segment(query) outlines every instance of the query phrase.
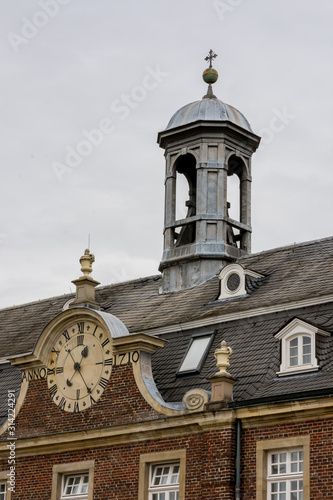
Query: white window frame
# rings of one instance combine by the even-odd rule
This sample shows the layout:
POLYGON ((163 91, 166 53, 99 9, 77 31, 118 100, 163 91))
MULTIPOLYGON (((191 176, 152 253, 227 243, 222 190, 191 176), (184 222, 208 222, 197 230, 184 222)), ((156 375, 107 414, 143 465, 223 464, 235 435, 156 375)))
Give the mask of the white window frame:
POLYGON ((256 500, 270 500, 270 488, 269 483, 271 475, 269 473, 269 457, 272 452, 291 451, 302 449, 303 453, 303 500, 310 500, 310 436, 297 436, 297 437, 263 440, 257 441, 257 464, 256 487, 256 500))
POLYGON ((330 333, 324 331, 297 318, 296 318, 274 336, 281 341, 281 360, 280 371, 276 374, 280 376, 317 371, 319 368, 318 362, 316 356, 316 335, 319 334, 326 336, 330 336, 330 333), (297 338, 298 340, 298 353, 297 364, 292 365, 290 361, 291 357, 290 350, 292 341, 297 338), (303 362, 303 337, 310 339, 310 349, 311 353, 310 358, 310 362, 303 362))
POLYGON ((65 491, 68 487, 68 480, 71 478, 80 478, 80 480, 79 485, 81 489, 84 483, 84 479, 87 475, 88 477, 88 490, 89 488, 89 471, 84 471, 77 473, 73 473, 63 474, 62 479, 61 491, 61 495, 60 500, 87 500, 88 498, 88 491, 83 493, 71 494, 66 494, 66 491, 65 491))
POLYGON ((246 285, 246 275, 250 276, 254 278, 261 278, 264 276, 248 269, 244 269, 240 264, 233 263, 226 266, 222 269, 218 276, 220 283, 220 294, 217 300, 223 300, 232 298, 241 297, 247 296, 246 285), (238 287, 231 290, 228 286, 228 279, 234 274, 238 275, 239 281, 238 287))
POLYGON ((11 500, 11 491, 7 488, 9 487, 9 483, 8 481, 10 476, 9 475, 9 471, 1 471, 0 474, 0 484, 5 484, 6 486, 6 491, 5 500, 11 500))
POLYGON ((0 481, 0 495, 1 495, 0 500, 7 500, 7 482, 5 481, 0 481), (2 487, 4 486, 4 491, 1 491, 3 489, 2 487))
POLYGON ((302 492, 302 499, 303 497, 304 488, 303 479, 303 448, 283 448, 283 449, 268 451, 267 458, 267 500, 279 500, 279 493, 284 492, 286 500, 291 500, 291 491, 299 493, 302 492), (280 463, 280 459, 277 463, 272 464, 272 458, 277 455, 280 457, 283 453, 286 457, 285 462, 280 463), (281 464, 285 465, 286 468, 285 472, 280 472, 272 473, 272 467, 275 466, 279 469, 281 464), (302 453, 302 460, 292 461, 292 453, 297 453, 299 459, 302 453), (272 491, 273 484, 282 486, 282 483, 285 487, 283 490, 278 487, 278 491, 272 491), (292 463, 297 464, 297 471, 292 472, 291 467, 292 463), (293 482, 297 482, 297 490, 291 490, 293 482), (302 485, 300 490, 300 481, 302 485))
POLYGON ((53 465, 52 491, 51 494, 51 500, 93 500, 94 463, 94 460, 89 461, 60 464, 53 465), (63 493, 66 477, 76 475, 89 475, 88 490, 87 494, 71 495, 64 495, 63 493))
POLYGON ((186 460, 186 452, 185 448, 180 450, 171 450, 167 451, 143 454, 140 457, 139 485, 138 496, 138 500, 150 500, 151 496, 150 488, 152 475, 154 468, 157 465, 179 464, 180 467, 179 472, 179 500, 185 500, 185 482, 186 460))
MULTIPOLYGON (((170 493, 178 493, 179 497, 179 488, 180 484, 179 480, 180 474, 180 462, 179 462, 168 463, 170 462, 163 463, 151 464, 149 474, 149 486, 148 490, 149 494, 149 500, 153 500, 153 495, 164 493, 166 500, 170 500, 170 493), (156 477, 155 473, 158 469, 162 469, 164 471, 165 468, 169 468, 165 484, 154 484, 156 477), (172 478, 175 476, 174 471, 175 466, 178 468, 177 477, 178 475, 178 482, 172 482, 172 478)), ((163 478, 167 475, 163 474, 163 478)))

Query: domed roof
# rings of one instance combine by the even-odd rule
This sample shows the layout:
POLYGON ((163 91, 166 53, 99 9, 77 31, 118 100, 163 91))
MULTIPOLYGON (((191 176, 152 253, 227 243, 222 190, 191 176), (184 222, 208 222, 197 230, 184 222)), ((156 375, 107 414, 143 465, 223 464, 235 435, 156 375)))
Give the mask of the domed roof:
POLYGON ((251 126, 242 113, 235 108, 223 102, 215 97, 211 98, 204 97, 201 101, 196 101, 181 108, 174 114, 167 125, 166 130, 188 124, 199 120, 212 121, 229 121, 251 132, 252 132, 251 126))

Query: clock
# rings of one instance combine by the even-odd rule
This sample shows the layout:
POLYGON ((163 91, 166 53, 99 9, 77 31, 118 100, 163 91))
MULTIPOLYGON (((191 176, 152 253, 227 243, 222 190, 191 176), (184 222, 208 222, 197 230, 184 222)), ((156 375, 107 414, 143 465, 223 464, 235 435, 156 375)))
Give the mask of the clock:
POLYGON ((73 321, 67 323, 66 327, 57 333, 52 348, 47 368, 47 380, 50 397, 59 408, 67 412, 77 413, 87 409, 97 402, 104 392, 110 378, 112 366, 112 359, 110 337, 103 328, 95 321, 73 321))

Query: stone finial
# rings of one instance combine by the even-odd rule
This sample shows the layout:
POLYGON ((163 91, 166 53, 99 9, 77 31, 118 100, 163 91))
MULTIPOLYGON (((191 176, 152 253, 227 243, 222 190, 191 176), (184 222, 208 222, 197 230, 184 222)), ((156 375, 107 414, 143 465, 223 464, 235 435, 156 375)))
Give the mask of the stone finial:
POLYGON ((92 271, 92 265, 95 261, 95 255, 91 254, 89 249, 85 249, 84 255, 80 257, 81 270, 84 276, 89 276, 92 271))
POLYGON ((216 373, 218 374, 225 374, 230 365, 229 359, 233 352, 231 348, 232 347, 228 347, 226 341, 223 340, 221 343, 221 347, 215 350, 214 355, 217 361, 217 367, 219 368, 219 372, 216 373))
POLYGON ((211 391, 212 395, 210 401, 204 405, 205 410, 217 410, 225 408, 231 400, 232 402, 233 386, 236 381, 237 380, 227 372, 227 369, 230 365, 229 360, 232 353, 232 348, 228 347, 226 342, 222 340, 220 348, 216 349, 214 355, 217 361, 218 372, 208 379, 211 384, 211 391))
POLYGON ((77 279, 71 282, 76 285, 76 296, 74 300, 69 307, 88 306, 99 307, 99 305, 95 299, 95 287, 101 283, 93 279, 90 275, 92 271, 92 265, 95 260, 94 254, 91 254, 89 249, 86 249, 83 256, 79 259, 81 266, 81 271, 84 274, 77 279))

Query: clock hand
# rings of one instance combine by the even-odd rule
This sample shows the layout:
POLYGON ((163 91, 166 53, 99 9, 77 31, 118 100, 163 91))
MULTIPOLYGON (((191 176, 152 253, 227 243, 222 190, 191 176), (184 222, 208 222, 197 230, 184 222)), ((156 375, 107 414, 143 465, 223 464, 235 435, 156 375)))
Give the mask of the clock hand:
POLYGON ((71 357, 74 363, 75 363, 75 361, 73 357, 70 349, 67 349, 66 352, 69 353, 69 354, 71 357))
POLYGON ((80 370, 78 370, 78 372, 80 375, 87 389, 87 392, 90 393, 91 393, 91 390, 87 385, 84 378, 83 378, 82 374, 80 370))
POLYGON ((88 353, 88 346, 85 346, 81 353, 82 356, 81 360, 81 362, 83 357, 87 357, 88 353))

